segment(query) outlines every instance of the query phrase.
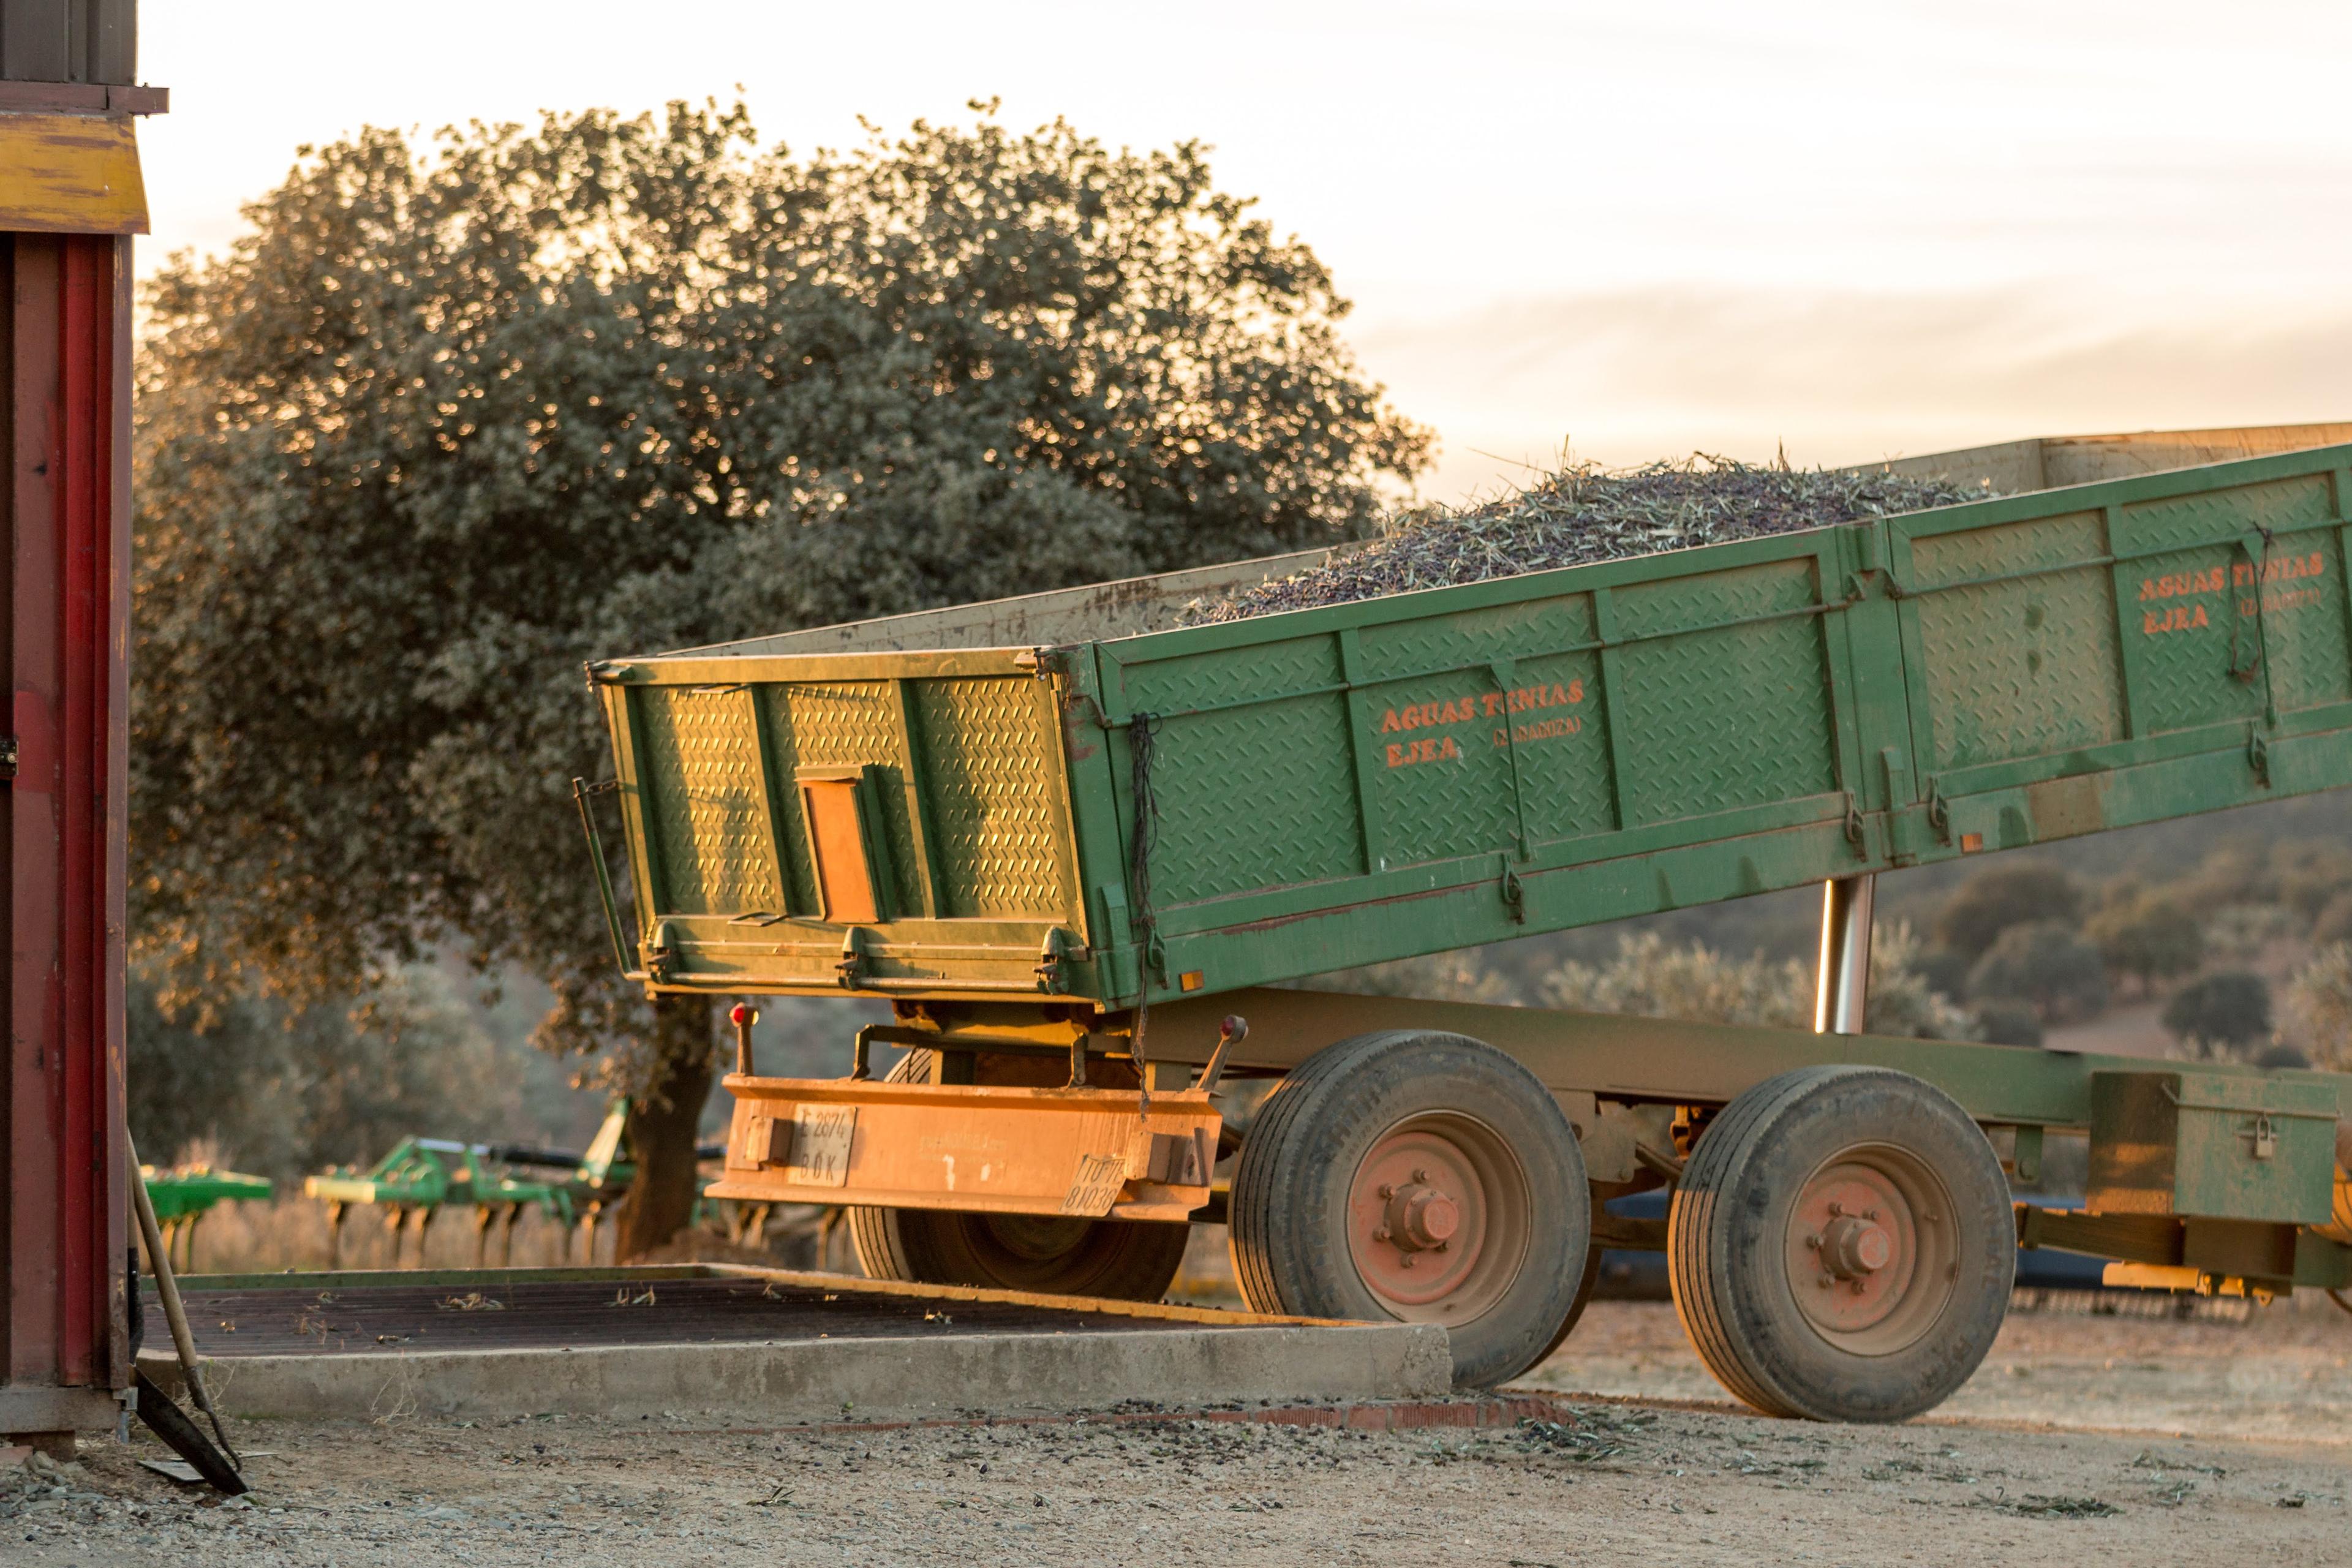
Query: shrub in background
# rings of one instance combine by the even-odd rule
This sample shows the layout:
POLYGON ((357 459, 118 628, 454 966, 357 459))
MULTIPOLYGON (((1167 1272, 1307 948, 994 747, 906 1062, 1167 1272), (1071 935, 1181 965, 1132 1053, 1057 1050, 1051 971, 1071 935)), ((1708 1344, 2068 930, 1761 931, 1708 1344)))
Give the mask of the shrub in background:
POLYGON ((2090 917, 2083 934, 2097 949, 2111 975, 2136 978, 2143 990, 2151 990, 2160 982, 2193 973, 2204 961, 2204 933, 2194 914, 2155 892, 2135 891, 2112 900, 2090 917))
POLYGON ((2082 884, 2071 874, 2054 866, 2029 864, 1982 869, 1960 886, 1936 916, 1933 931, 1940 944, 1974 962, 1989 952, 2003 933, 2016 927, 2037 922, 2050 922, 2073 927, 2079 921, 2085 898, 2082 884))
POLYGON ((371 1163, 404 1136, 421 1134, 464 1140, 514 1136, 524 1125, 524 1066, 531 1052, 501 1045, 478 1025, 432 971, 398 973, 365 1003, 307 1005, 239 998, 217 1005, 206 1018, 167 1015, 159 1005, 152 976, 135 973, 127 995, 126 1114, 146 1163, 170 1164, 193 1145, 206 1145, 229 1166, 283 1182, 332 1163, 371 1163))
POLYGON ((2161 1015, 2161 1023, 2179 1040, 2241 1049, 2268 1039, 2273 1034, 2270 986, 2261 975, 2243 971, 2229 971, 2208 975, 2181 987, 2168 1003, 2161 1015))
POLYGON ((2097 950, 2079 937, 2071 924, 2054 919, 2009 926, 1971 969, 1969 985, 1971 1001, 2007 1001, 2029 1005, 2043 1023, 2063 1023, 2092 1017, 2104 1008, 2109 996, 2105 967, 2097 950))
POLYGON ((2279 1042, 2296 1049, 2315 1065, 2337 1070, 2352 1070, 2352 942, 2338 942, 2325 949, 2287 984, 2279 1007, 2279 1042))
POLYGON ((1981 1037, 1989 1043, 2037 1047, 2044 1043, 2044 1032, 2039 1016, 2029 1003, 1994 997, 1979 1004, 1973 1008, 1981 1037))

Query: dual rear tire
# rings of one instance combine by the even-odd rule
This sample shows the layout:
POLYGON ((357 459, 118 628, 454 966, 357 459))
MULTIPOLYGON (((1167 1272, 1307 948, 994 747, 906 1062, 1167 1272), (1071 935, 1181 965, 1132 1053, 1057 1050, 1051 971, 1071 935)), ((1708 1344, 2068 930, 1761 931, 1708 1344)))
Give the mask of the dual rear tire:
POLYGON ((1715 1376, 1743 1402, 1767 1415, 1856 1422, 1900 1421, 1939 1405, 1972 1375, 1999 1333, 2013 1280, 2015 1246, 2007 1183, 1986 1137, 1956 1101, 1918 1079, 1883 1068, 1830 1066, 1799 1069, 1760 1083, 1729 1103, 1699 1137, 1671 1203, 1668 1263, 1676 1309, 1690 1341, 1715 1376))
MULTIPOLYGON (((1736 1097, 1700 1134, 1671 1200, 1668 1264, 1678 1314, 1703 1363, 1741 1401, 1769 1415, 1856 1422, 1900 1421, 1939 1405, 1975 1373, 2000 1329, 2012 1283, 2015 1247, 2007 1182, 1984 1134, 1957 1101, 1919 1079, 1883 1068, 1826 1065, 1781 1074, 1736 1097)), ((1487 1386, 1518 1375, 1551 1353, 1582 1314, 1595 1275, 1587 1178, 1573 1131, 1541 1083, 1498 1051, 1458 1036, 1397 1032, 1350 1039, 1312 1058, 1273 1094, 1246 1139, 1233 1190, 1231 1246, 1244 1294, 1260 1310, 1444 1323, 1459 1385, 1487 1386)))
MULTIPOLYGON (((1704 1128, 1670 1205, 1668 1266, 1678 1315, 1698 1355, 1730 1393, 1765 1415, 1864 1422, 1902 1420, 1940 1404, 1977 1370, 2002 1323, 2014 1269, 2007 1182, 1983 1133, 1953 1100, 1920 1079, 1885 1068, 1827 1066, 1784 1073, 1738 1096, 1704 1128)), ((1255 1310, 1325 1318, 1437 1323, 1447 1328, 1457 1386, 1490 1386, 1523 1373, 1559 1347, 1590 1300, 1596 1268, 1587 1176, 1576 1136, 1548 1089, 1508 1056, 1463 1036, 1394 1030, 1355 1037, 1318 1053, 1282 1081, 1253 1121, 1234 1175, 1229 1214, 1232 1257, 1243 1296, 1255 1310)), ((1156 1300, 1179 1271, 1189 1226, 854 1208, 848 1225, 870 1277, 1156 1300)))

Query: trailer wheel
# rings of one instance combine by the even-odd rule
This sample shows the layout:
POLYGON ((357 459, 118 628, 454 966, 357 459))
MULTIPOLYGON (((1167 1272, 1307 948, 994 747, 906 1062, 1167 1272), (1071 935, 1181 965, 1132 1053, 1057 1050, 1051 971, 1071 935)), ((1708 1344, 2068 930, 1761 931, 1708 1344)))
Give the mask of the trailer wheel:
MULTIPOLYGON (((856 1206, 845 1209, 854 1250, 863 1272, 871 1279, 1005 1289, 1148 1301, 1161 1300, 1176 1278, 1189 1237, 1190 1225, 856 1206)), ((928 1082, 933 1069, 932 1052, 913 1049, 889 1070, 887 1082, 928 1082)))
POLYGON ((868 1278, 1006 1289, 1111 1299, 1156 1301, 1166 1294, 1181 1266, 1191 1229, 1186 1224, 1087 1219, 929 1210, 857 1207, 848 1210, 852 1240, 860 1264, 868 1278))
POLYGON ((2008 1189, 1997 1158, 1979 1129, 1948 1095, 1914 1077, 1884 1068, 1832 1066, 1794 1070, 1758 1085, 1735 1100, 1700 1136, 1671 1203, 1668 1260, 1674 1297, 1687 1335, 1710 1371, 1738 1398, 1767 1415, 1845 1421, 1899 1421, 1933 1407, 1963 1384, 1988 1352, 2005 1315, 2015 1262, 2008 1189))
POLYGON ((1253 1309, 1315 1316, 1441 1323, 1448 1329, 1457 1385, 1487 1386, 1523 1373, 1559 1340, 1576 1302, 1590 1248, 1590 1194, 1575 1133, 1549 1091, 1526 1069, 1493 1047, 1458 1035, 1383 1031, 1334 1044, 1289 1074, 1266 1100, 1244 1139, 1230 1196, 1230 1238, 1236 1276, 1253 1309))

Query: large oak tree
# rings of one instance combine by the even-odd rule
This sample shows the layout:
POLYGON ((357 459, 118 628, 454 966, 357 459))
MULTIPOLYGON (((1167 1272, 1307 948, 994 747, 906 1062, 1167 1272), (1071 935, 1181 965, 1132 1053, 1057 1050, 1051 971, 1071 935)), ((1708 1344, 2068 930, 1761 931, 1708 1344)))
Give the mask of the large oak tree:
POLYGON ((1347 308, 1318 258, 1216 188, 1200 147, 1115 153, 1060 123, 1014 135, 991 116, 804 156, 761 149, 742 110, 676 106, 660 117, 596 111, 446 132, 425 143, 381 129, 303 153, 223 255, 174 258, 152 284, 139 375, 137 639, 133 725, 134 938, 184 1005, 247 987, 301 999, 363 989, 430 947, 460 947, 485 970, 524 964, 558 988, 541 1043, 599 1056, 636 1100, 643 1176, 622 1241, 634 1253, 674 1232, 690 1204, 693 1121, 710 1081, 709 1004, 634 995, 614 977, 567 785, 607 766, 583 660, 1302 547, 1369 529, 1387 487, 1426 463, 1428 435, 1392 414, 1335 332, 1347 308))

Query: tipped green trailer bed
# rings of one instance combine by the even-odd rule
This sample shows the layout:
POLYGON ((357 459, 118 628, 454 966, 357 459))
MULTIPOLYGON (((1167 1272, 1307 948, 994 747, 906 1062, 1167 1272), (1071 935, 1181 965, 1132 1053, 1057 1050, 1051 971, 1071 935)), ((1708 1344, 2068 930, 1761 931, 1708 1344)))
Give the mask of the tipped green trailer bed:
POLYGON ((2349 446, 2006 498, 1879 521, 1216 625, 1030 646, 800 652, 781 637, 594 667, 613 734, 648 978, 660 987, 972 997, 1056 996, 1119 1008, 2277 798, 2352 781, 2352 700, 2343 534, 2349 446), (1138 786, 1153 805, 1136 844, 1138 786))
POLYGON ((1667 1246, 1700 1350, 1736 1392, 1764 1409, 1861 1416, 1907 1414, 1957 1385, 1999 1320, 1988 1283, 2009 1254, 1953 1215, 2006 1206, 1980 1127, 2023 1162, 2047 1128, 2089 1128, 2109 1223, 2031 1218, 2032 1234, 2204 1289, 2352 1283, 2352 1223, 2334 1152, 2352 1079, 2076 1062, 2041 1107, 2021 1114, 1997 1089, 2049 1075, 2005 1048, 1876 1041, 1842 1054, 1822 1037, 1524 1015, 1475 1034, 1436 1004, 1338 999, 1303 1010, 1260 991, 1220 1047, 1210 1000, 1333 970, 1812 883, 1826 885, 1822 1029, 1858 1028, 1873 873, 2352 784, 2351 426, 2019 443, 1896 464, 2005 488, 2118 473, 1898 517, 1208 626, 1174 626, 1190 599, 1313 563, 1316 553, 592 666, 613 738, 633 942, 598 851, 618 962, 656 992, 877 995, 897 1003, 898 1024, 861 1033, 853 1079, 825 1086, 758 1077, 746 1044, 725 1194, 850 1204, 868 1268, 916 1277, 1156 1291, 1168 1248, 1101 1238, 1226 1209, 1245 1290, 1265 1310, 1420 1316, 1452 1323, 1465 1378, 1513 1374, 1565 1332, 1593 1236, 1583 1195, 1675 1183, 1674 1235, 1602 1241, 1667 1246), (1242 1142, 1229 1193, 1213 1172, 1234 1141, 1208 1091, 1227 1070, 1288 1075, 1242 1142), (1793 1207, 1748 1236, 1710 1194, 1766 1180, 1793 1207), (1626 1070, 1661 1031, 1686 1043, 1687 1082, 1626 1070), (1877 1117, 1889 1153, 1847 1159, 1824 1126, 1877 1117), (871 1042, 918 1047, 887 1084, 865 1072, 871 1042), (1761 1268, 1788 1309, 1747 1321, 1761 1268), (1334 1037, 1318 1017, 1379 1024, 1334 1037))

